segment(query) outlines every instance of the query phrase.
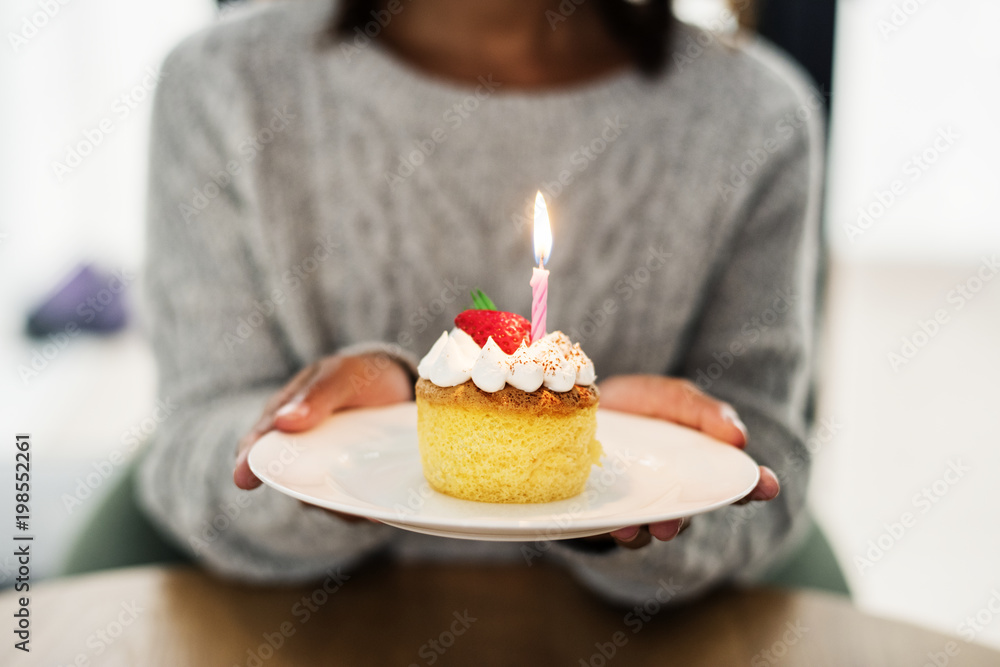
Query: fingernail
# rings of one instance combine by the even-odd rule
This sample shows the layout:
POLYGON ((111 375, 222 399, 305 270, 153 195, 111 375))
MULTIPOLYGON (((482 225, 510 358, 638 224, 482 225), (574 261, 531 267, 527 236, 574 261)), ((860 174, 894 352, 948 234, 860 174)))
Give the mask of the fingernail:
POLYGON ((745 425, 742 421, 733 407, 729 405, 725 405, 722 407, 721 414, 722 418, 731 423, 743 433, 745 439, 749 436, 745 425))
POLYGON ((303 417, 307 415, 309 411, 308 405, 304 403, 296 402, 285 404, 275 412, 275 417, 303 417))
MULTIPOLYGON (((749 495, 749 499, 753 501, 770 500, 777 496, 777 493, 773 496, 765 493, 758 487, 753 490, 749 495)), ((760 466, 767 470, 777 479, 777 476, 772 469, 766 466, 760 466)), ((780 481, 779 483, 779 494, 780 492, 780 481)))
POLYGON ((623 542, 631 542, 639 535, 639 527, 637 526, 621 529, 612 533, 612 536, 623 542), (631 531, 629 532, 625 532, 623 531, 631 531))
POLYGON ((252 471, 244 472, 237 478, 237 474, 241 467, 245 465, 248 458, 249 448, 238 453, 236 463, 233 470, 233 481, 238 487, 249 490, 260 484, 259 479, 254 475, 252 471))
POLYGON ((665 532, 662 527, 662 524, 652 524, 650 527, 651 534, 657 539, 661 541, 669 541, 676 537, 679 533, 682 524, 678 521, 676 530, 669 532, 665 532))

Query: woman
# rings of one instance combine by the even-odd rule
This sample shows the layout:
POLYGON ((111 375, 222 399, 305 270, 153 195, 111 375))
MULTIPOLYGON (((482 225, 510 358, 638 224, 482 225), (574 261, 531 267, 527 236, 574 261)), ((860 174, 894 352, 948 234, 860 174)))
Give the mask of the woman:
POLYGON ((668 576, 681 588, 674 600, 689 598, 725 580, 749 580, 786 551, 803 521, 809 457, 806 446, 821 157, 817 105, 798 71, 763 44, 731 45, 674 21, 664 0, 635 5, 622 2, 393 0, 382 4, 298 2, 266 7, 192 36, 168 56, 154 114, 150 200, 148 288, 153 341, 161 372, 161 394, 180 405, 158 434, 142 466, 142 501, 161 526, 218 572, 250 580, 296 582, 385 548, 403 557, 522 559, 521 545, 447 540, 332 515, 260 486, 245 462, 250 445, 267 430, 306 431, 335 410, 411 400, 414 353, 422 355, 465 303, 469 286, 480 287, 507 309, 528 312, 531 235, 523 214, 541 187, 555 213, 549 322, 582 342, 601 376, 601 406, 677 421, 747 450, 763 468, 750 506, 728 508, 685 521, 626 527, 600 539, 554 542, 544 557, 557 559, 606 597, 623 602, 646 600, 668 576), (373 367, 375 379, 359 389, 347 380, 373 367))

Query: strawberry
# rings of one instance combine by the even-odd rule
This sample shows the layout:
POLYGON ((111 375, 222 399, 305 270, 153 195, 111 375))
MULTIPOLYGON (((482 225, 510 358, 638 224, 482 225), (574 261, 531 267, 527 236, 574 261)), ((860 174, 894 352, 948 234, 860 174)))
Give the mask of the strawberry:
POLYGON ((513 354, 524 341, 530 344, 530 322, 519 314, 495 310, 487 310, 473 309, 461 312, 455 319, 455 325, 460 329, 470 335, 479 346, 483 348, 490 336, 506 354, 513 354))

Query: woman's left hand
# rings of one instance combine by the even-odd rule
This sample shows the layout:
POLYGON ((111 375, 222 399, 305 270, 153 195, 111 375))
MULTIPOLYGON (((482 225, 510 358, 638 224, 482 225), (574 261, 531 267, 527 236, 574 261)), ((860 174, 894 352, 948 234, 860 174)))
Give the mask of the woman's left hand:
MULTIPOLYGON (((600 383, 600 407, 662 419, 699 430, 714 438, 740 448, 746 447, 748 432, 731 405, 707 396, 688 380, 649 375, 614 376, 600 383)), ((608 534, 621 546, 634 549, 647 545, 653 538, 663 541, 673 540, 690 525, 690 519, 678 519, 645 525, 621 528, 608 534)), ((775 472, 761 465, 759 483, 739 504, 754 501, 769 501, 778 495, 780 486, 775 472)))

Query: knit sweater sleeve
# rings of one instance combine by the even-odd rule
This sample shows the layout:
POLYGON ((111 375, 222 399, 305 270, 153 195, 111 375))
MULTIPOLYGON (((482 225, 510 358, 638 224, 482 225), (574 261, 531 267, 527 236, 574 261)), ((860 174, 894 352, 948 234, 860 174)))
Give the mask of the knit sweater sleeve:
POLYGON ((350 524, 265 486, 249 492, 236 488, 232 480, 236 445, 260 415, 267 398, 289 380, 296 368, 277 315, 256 306, 269 300, 259 285, 259 274, 244 231, 259 216, 251 162, 243 151, 245 140, 255 132, 237 89, 239 78, 229 73, 202 33, 176 48, 166 61, 154 106, 148 208, 146 291, 147 323, 160 373, 159 396, 173 408, 145 452, 139 468, 139 496, 146 511, 168 535, 212 569, 229 576, 266 581, 291 581, 320 577, 327 570, 359 558, 389 539, 391 528, 367 523, 350 524))
POLYGON ((781 483, 781 493, 774 501, 725 508, 694 518, 688 531, 669 543, 657 542, 638 550, 614 549, 596 554, 555 543, 552 552, 591 586, 608 597, 629 604, 651 599, 681 601, 725 581, 749 581, 793 546, 803 523, 810 458, 806 445, 815 319, 822 146, 818 105, 804 89, 780 113, 777 127, 788 134, 752 179, 718 195, 726 199, 734 222, 722 246, 729 249, 721 253, 714 286, 703 303, 703 312, 679 371, 707 393, 732 404, 749 429, 747 453, 759 463, 773 468, 781 483), (808 110, 810 118, 803 124, 801 110, 808 110))

